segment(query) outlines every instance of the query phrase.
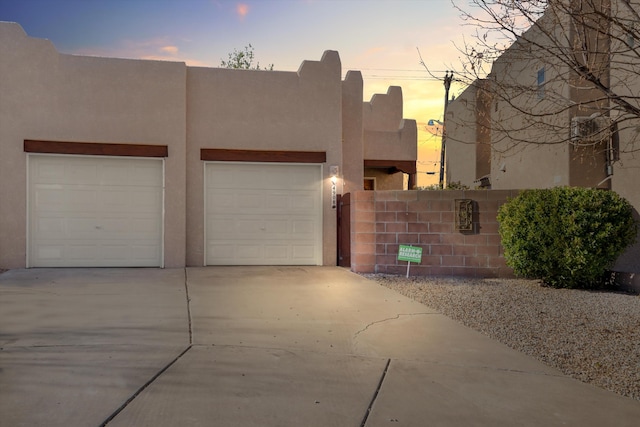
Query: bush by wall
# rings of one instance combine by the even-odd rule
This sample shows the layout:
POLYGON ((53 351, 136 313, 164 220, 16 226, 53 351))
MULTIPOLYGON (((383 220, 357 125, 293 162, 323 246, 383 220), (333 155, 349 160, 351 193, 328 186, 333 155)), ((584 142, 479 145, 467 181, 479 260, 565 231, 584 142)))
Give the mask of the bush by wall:
POLYGON ((516 275, 540 279, 545 283, 554 287, 581 288, 594 288, 602 285, 607 270, 623 250, 636 239, 636 225, 632 213, 632 205, 614 192, 584 188, 557 187, 552 189, 526 190, 500 207, 498 214, 499 229, 507 265, 513 268, 516 275))

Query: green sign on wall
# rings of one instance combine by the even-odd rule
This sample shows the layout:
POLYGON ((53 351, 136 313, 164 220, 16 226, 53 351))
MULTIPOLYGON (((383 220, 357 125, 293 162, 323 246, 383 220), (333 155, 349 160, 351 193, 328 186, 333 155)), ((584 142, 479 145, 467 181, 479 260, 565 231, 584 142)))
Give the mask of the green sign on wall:
POLYGON ((401 261, 405 261, 417 263, 421 263, 422 253, 422 247, 416 247, 404 245, 400 245, 398 254, 397 259, 401 261))

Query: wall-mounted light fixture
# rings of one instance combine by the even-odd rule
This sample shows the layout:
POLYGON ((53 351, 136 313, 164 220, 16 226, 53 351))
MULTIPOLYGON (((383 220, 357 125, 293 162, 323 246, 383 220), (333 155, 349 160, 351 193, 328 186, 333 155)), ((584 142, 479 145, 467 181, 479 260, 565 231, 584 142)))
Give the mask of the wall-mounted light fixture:
POLYGON ((330 167, 331 185, 331 203, 332 209, 336 209, 337 205, 337 184, 339 172, 339 166, 335 165, 330 167))

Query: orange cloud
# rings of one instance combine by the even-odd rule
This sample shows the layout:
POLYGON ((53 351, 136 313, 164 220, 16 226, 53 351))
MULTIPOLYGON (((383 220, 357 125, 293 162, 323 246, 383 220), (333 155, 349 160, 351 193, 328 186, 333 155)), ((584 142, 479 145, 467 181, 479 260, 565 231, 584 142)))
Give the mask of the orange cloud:
POLYGON ((177 46, 172 46, 168 45, 170 46, 164 46, 160 48, 161 51, 169 54, 173 55, 177 54, 179 49, 178 48, 177 46))
POLYGON ((236 7, 236 11, 241 20, 249 13, 249 5, 241 3, 238 3, 236 7))

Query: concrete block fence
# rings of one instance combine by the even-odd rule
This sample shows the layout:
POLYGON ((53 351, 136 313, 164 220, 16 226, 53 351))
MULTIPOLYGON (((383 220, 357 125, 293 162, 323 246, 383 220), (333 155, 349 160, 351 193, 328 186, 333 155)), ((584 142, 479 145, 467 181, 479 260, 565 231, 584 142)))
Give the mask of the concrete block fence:
POLYGON ((397 260, 398 249, 401 244, 422 247, 422 262, 411 265, 410 276, 440 276, 493 277, 513 277, 513 270, 506 266, 496 220, 498 208, 510 198, 517 196, 519 190, 447 190, 443 191, 358 191, 351 194, 351 270, 358 273, 406 274, 407 262, 397 260), (469 231, 457 231, 455 219, 455 199, 469 199, 473 201, 473 229, 469 231))

